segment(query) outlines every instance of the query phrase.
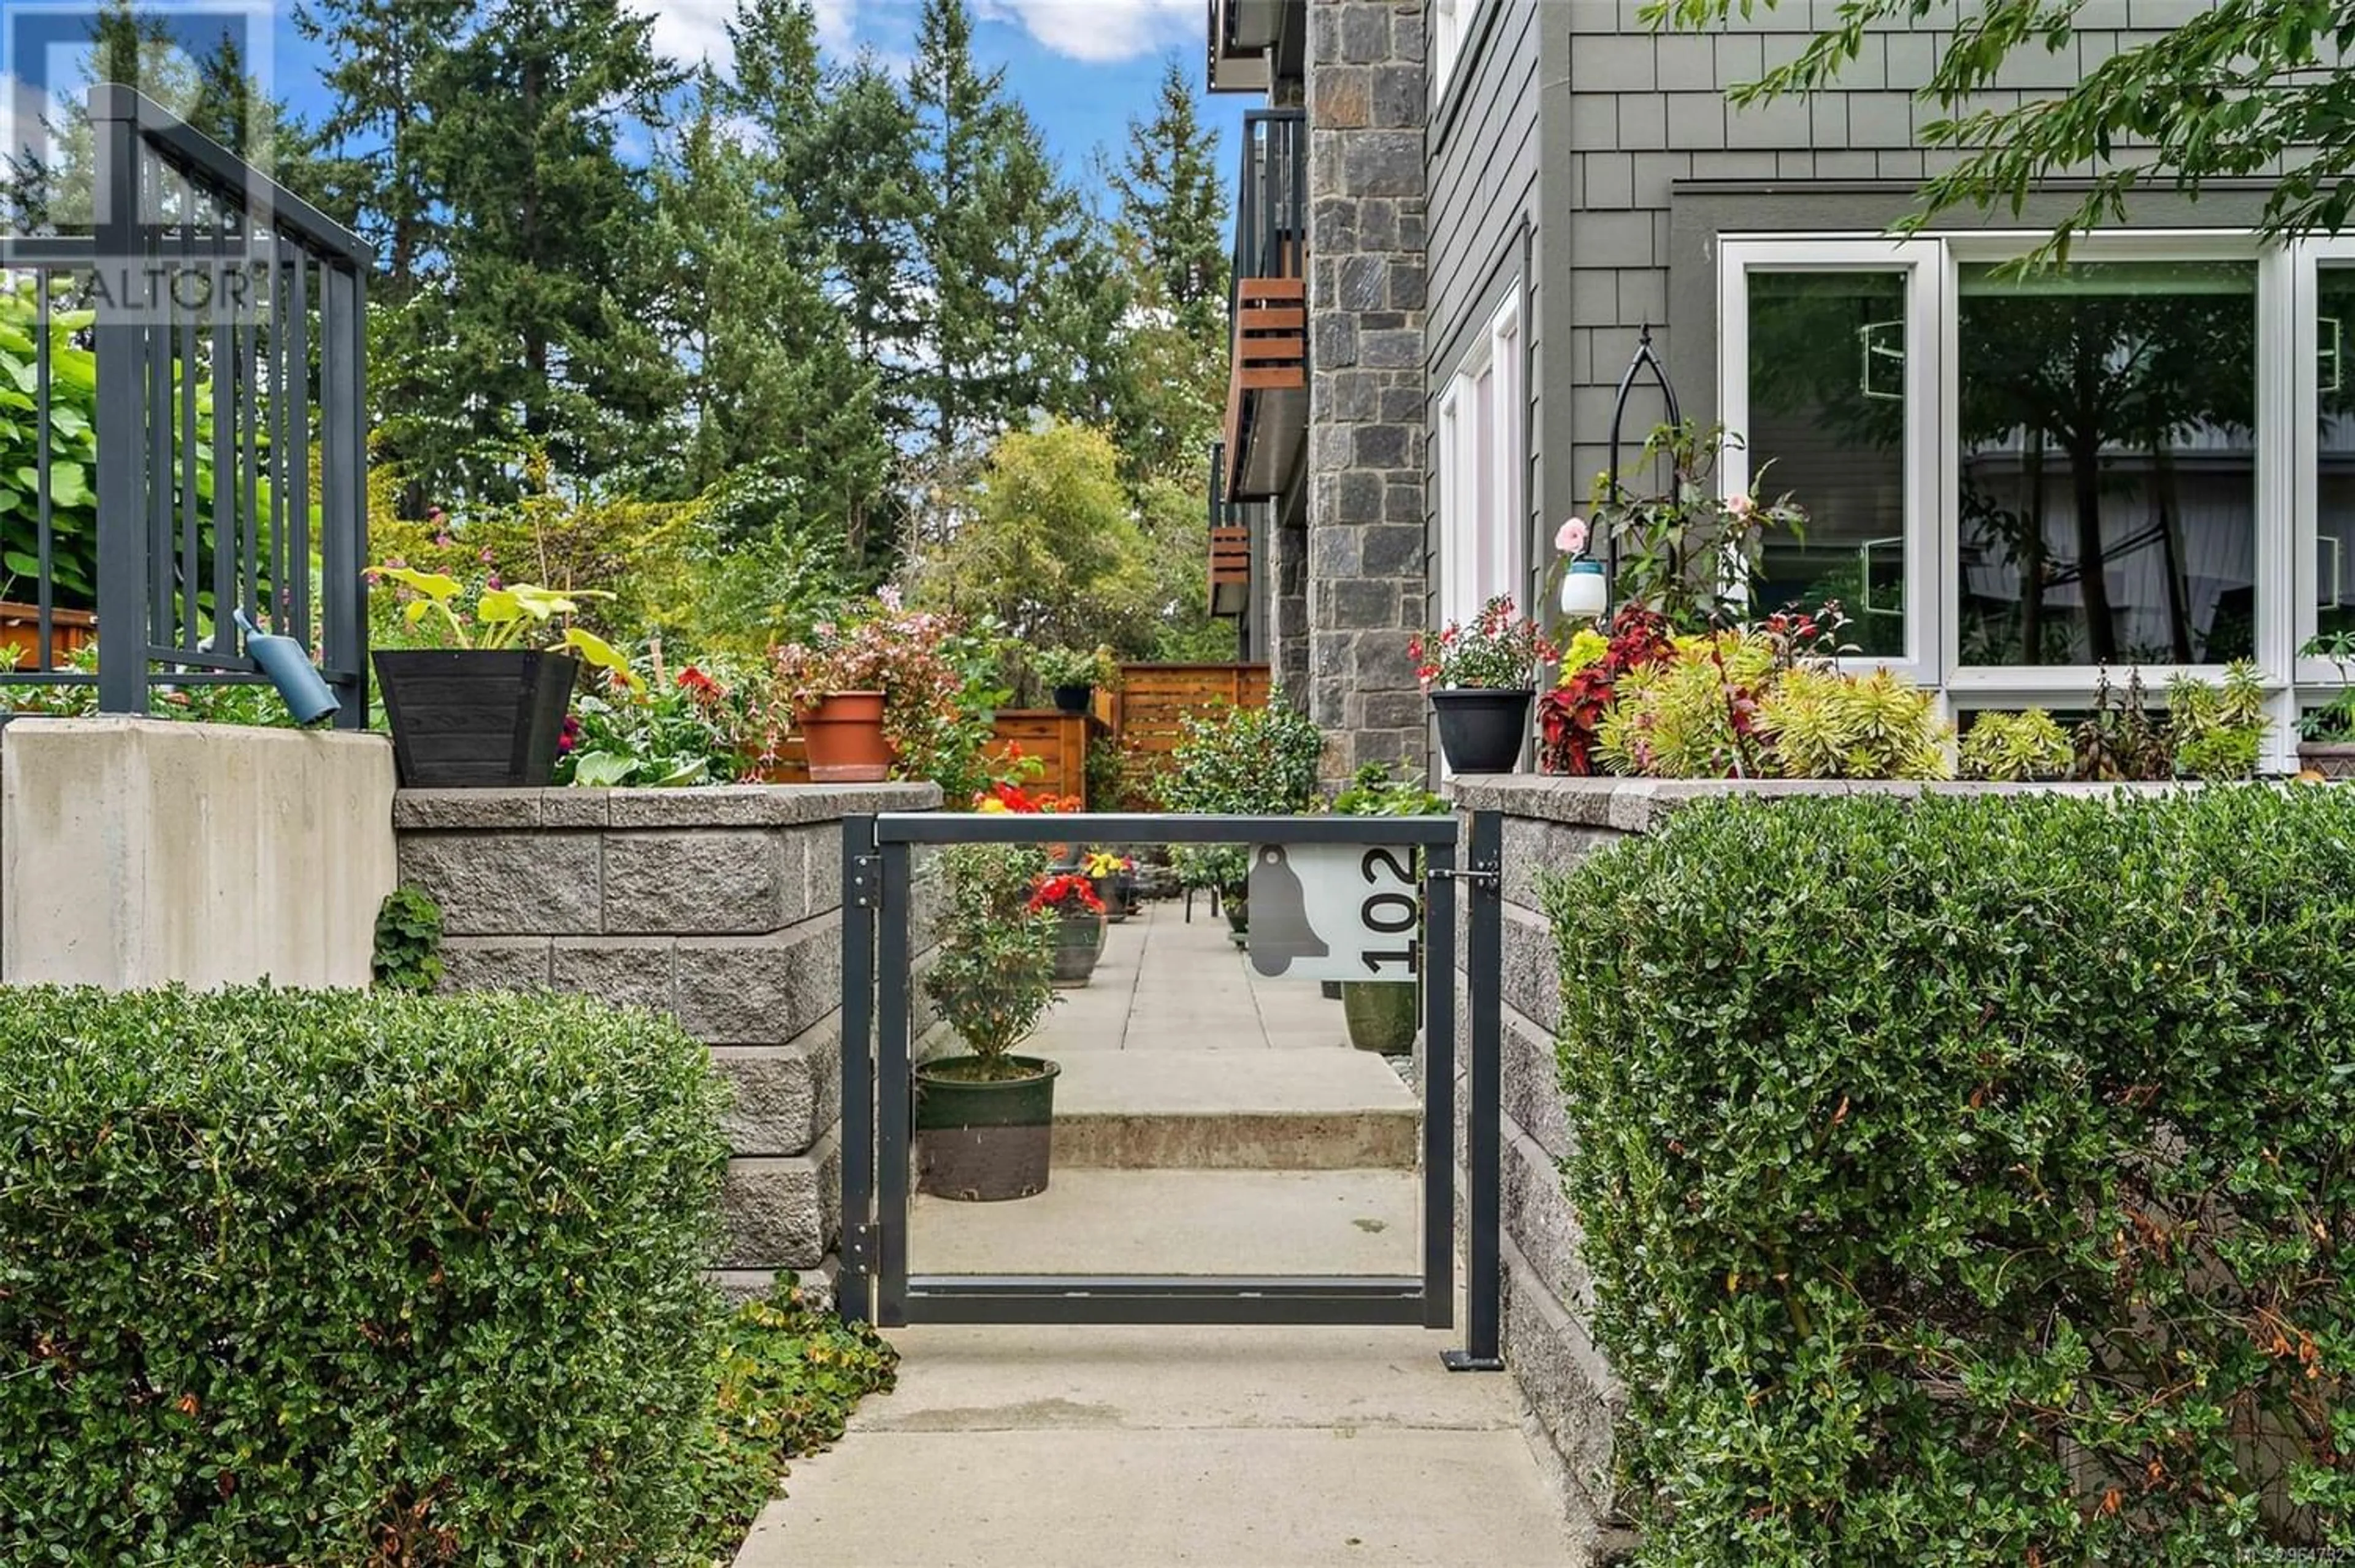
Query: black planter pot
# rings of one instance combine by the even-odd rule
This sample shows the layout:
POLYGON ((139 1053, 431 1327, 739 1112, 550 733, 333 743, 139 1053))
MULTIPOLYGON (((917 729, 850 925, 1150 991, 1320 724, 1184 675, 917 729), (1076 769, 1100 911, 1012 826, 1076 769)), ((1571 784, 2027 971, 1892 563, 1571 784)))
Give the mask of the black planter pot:
POLYGON ((1093 688, 1092 685, 1082 684, 1078 685, 1059 685, 1052 689, 1052 699, 1057 709, 1065 713, 1082 714, 1089 711, 1092 702, 1093 688))
POLYGON ((1387 1055, 1404 1055, 1412 1050, 1419 1020, 1420 986, 1410 982, 1343 982, 1340 987, 1348 1037, 1354 1048, 1387 1055))
POLYGON ((1249 920, 1247 893, 1240 889, 1231 889, 1221 894, 1221 907, 1229 927, 1231 940, 1237 948, 1248 948, 1249 920))
POLYGON ((403 787, 474 788, 547 786, 550 782, 562 728, 580 666, 570 655, 542 650, 379 650, 372 656, 392 734, 399 781, 403 787))
POLYGON ((1100 918, 1082 914, 1059 916, 1056 943, 1053 951, 1053 983, 1060 987, 1077 987, 1088 984, 1101 954, 1103 938, 1103 923, 1100 918))
POLYGON ((1011 1063, 1032 1070, 1032 1076, 1005 1081, 980 1081, 956 1075, 980 1059, 967 1056, 943 1059, 914 1069, 917 1185, 922 1193, 958 1200, 994 1201, 1028 1197, 1047 1189, 1050 1174, 1054 1081, 1060 1069, 1056 1062, 1037 1058, 1010 1057, 1011 1063))
POLYGON ((1447 765, 1454 773, 1470 774, 1511 773, 1516 768, 1529 731, 1529 717, 1534 691, 1473 688, 1441 688, 1428 693, 1437 713, 1439 735, 1447 765))

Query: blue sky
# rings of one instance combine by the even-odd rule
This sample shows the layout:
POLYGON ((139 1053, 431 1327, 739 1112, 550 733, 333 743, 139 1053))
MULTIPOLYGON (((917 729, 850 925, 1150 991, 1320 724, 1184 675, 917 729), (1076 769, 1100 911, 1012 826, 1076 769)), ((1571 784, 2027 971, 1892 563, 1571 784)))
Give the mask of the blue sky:
MULTIPOLYGON (((1130 115, 1149 112, 1165 59, 1175 55, 1197 87, 1200 85, 1206 21, 1202 0, 967 0, 976 14, 975 53, 985 66, 1005 68, 1007 90, 1028 106, 1071 179, 1093 186, 1091 153, 1099 145, 1120 148, 1130 115)), ((889 62, 902 63, 912 49, 921 0, 815 0, 822 37, 836 59, 871 48, 889 62)), ((656 41, 665 51, 683 60, 726 55, 723 22, 733 14, 733 0, 638 0, 656 18, 656 41)), ((300 38, 283 12, 281 7, 271 89, 307 119, 316 119, 327 103, 319 78, 321 52, 300 38)), ((1248 96, 1204 94, 1203 112, 1221 129, 1220 168, 1233 163, 1241 114, 1254 101, 1248 96)))

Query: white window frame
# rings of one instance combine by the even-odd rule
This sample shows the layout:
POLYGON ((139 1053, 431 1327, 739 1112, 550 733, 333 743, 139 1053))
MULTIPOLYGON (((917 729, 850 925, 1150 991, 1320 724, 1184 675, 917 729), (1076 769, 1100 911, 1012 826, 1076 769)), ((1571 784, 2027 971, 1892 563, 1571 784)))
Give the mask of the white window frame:
MULTIPOLYGON (((1742 433, 1748 419, 1748 275, 1752 271, 1912 270, 1907 338, 1907 659, 1873 660, 1938 693, 1950 709, 2084 708, 2102 677, 2097 666, 1964 666, 1960 660, 1960 617, 1955 613, 1959 541, 1959 278, 1962 264, 2016 258, 2046 239, 2042 230, 1943 233, 1906 241, 1852 235, 1727 235, 1721 241, 1719 408, 1728 431, 1742 433)), ((2294 754, 2297 682, 2334 683, 2328 663, 2296 660, 2295 652, 2315 625, 2317 512, 2316 261, 2355 261, 2355 239, 2283 247, 2244 231, 2150 229, 2081 236, 2071 248, 2073 261, 2248 261, 2256 266, 2255 583, 2258 613, 2254 656, 2272 696, 2275 721, 2264 766, 2284 770, 2294 754)), ((2222 677, 2222 665, 2138 667, 2154 699, 2179 672, 2212 682, 2222 677)), ((1750 454, 1730 446, 1720 466, 1723 490, 1730 496, 1749 485, 1750 454)))
MULTIPOLYGON (((1943 393, 1935 379, 1934 332, 1945 319, 1948 269, 1936 241, 1811 238, 1725 239, 1721 250, 1719 407, 1725 430, 1740 437, 1749 426, 1749 277, 1755 272, 1902 273, 1906 281, 1906 432, 1904 440, 1905 654, 1902 658, 1871 660, 1921 685, 1937 687, 1945 605, 1938 580, 1938 498, 1953 462, 1939 438, 1943 393)), ((1721 493, 1730 496, 1749 490, 1753 459, 1746 448, 1729 440, 1719 462, 1721 493)))
POLYGON ((1442 620, 1471 620, 1490 593, 1511 592, 1525 613, 1535 613, 1526 602, 1529 573, 1527 501, 1526 403, 1518 282, 1508 284, 1507 297, 1466 351, 1439 403, 1438 489, 1440 505, 1439 550, 1442 576, 1442 620), (1489 376, 1489 449, 1485 473, 1470 459, 1476 444, 1478 379, 1489 376), (1479 565, 1483 539, 1495 545, 1502 581, 1482 583, 1479 565), (1490 504, 1485 513, 1479 504, 1484 477, 1490 504))
POLYGON ((1441 104, 1481 0, 1430 0, 1430 33, 1428 43, 1430 75, 1427 101, 1434 113, 1441 104))

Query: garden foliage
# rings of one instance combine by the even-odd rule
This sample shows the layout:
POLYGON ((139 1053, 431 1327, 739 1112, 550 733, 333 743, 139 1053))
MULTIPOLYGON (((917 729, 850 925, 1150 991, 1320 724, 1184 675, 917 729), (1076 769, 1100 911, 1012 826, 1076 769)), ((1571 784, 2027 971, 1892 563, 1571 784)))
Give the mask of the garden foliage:
POLYGON ((1564 1167, 1593 1285, 1595 1331, 1626 1392, 1616 1459, 1646 1531, 1640 1563, 1689 1568, 1817 1568, 1817 1564, 2217 1564, 2264 1547, 2355 1547, 2355 794, 2213 787, 2164 797, 1838 798, 1715 803, 1679 813, 1662 833, 1600 853, 1549 890, 1562 959, 1561 1067, 1574 1152, 1564 1167))
POLYGON ((16 989, 0 1010, 0 1562, 27 1563, 517 1564, 682 1563, 698 1521, 719 1377, 719 1313, 704 1282, 726 1149, 718 1124, 719 1087, 701 1049, 671 1024, 571 999, 240 990, 208 995, 16 989))

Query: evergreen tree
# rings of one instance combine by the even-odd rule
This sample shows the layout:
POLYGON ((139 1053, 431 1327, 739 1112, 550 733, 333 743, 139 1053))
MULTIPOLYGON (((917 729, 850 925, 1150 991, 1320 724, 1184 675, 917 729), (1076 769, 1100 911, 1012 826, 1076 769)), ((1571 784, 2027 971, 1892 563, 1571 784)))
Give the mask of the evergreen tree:
POLYGON ((657 243, 668 267, 663 316, 666 339, 679 357, 672 383, 677 475, 688 493, 701 492, 734 475, 756 472, 782 481, 794 517, 762 518, 765 528, 818 524, 846 532, 851 518, 867 515, 882 490, 890 451, 874 414, 875 373, 853 353, 845 320, 823 293, 824 245, 778 184, 766 149, 737 144, 723 128, 709 98, 681 138, 676 158, 657 172, 657 243))
POLYGON ((981 71, 972 57, 972 15, 962 0, 924 0, 909 91, 918 127, 918 167, 923 179, 915 217, 920 283, 927 307, 926 359, 913 379, 932 445, 948 450, 984 438, 1056 401, 1070 365, 1050 333, 1058 273, 1082 242, 1079 200, 1060 178, 1029 115, 1005 93, 1002 70, 981 71))
POLYGON ((583 480, 639 469, 657 456, 648 442, 661 425, 665 353, 653 322, 659 259, 651 241, 652 199, 645 173, 623 163, 618 149, 625 127, 658 128, 680 73, 655 58, 649 20, 613 0, 487 0, 444 56, 423 62, 415 172, 429 204, 447 216, 440 250, 417 259, 420 285, 441 296, 441 308, 411 312, 410 325, 447 336, 410 346, 419 354, 453 349, 465 374, 415 382, 409 389, 413 433, 442 432, 439 443, 393 455, 458 494, 501 493, 516 484, 512 463, 489 455, 503 449, 544 448, 560 474, 583 480))
MULTIPOLYGON (((829 292, 846 317, 854 351, 878 371, 878 415, 895 445, 905 445, 917 429, 915 369, 923 356, 915 222, 921 203, 914 112, 888 69, 868 53, 830 80, 810 139, 812 168, 798 190, 809 226, 830 240, 829 292)), ((869 532, 881 541, 887 531, 853 523, 854 543, 869 532)))
POLYGON ((441 248, 447 229, 424 164, 438 81, 447 71, 451 48, 471 10, 469 0, 304 0, 294 13, 302 36, 321 47, 328 62, 323 80, 334 96, 334 109, 319 129, 323 144, 334 151, 321 172, 327 207, 369 239, 378 253, 379 287, 405 299, 427 259, 441 248))
POLYGON ((1120 201, 1114 238, 1135 293, 1135 308, 1129 312, 1109 415, 1132 476, 1178 475, 1193 484, 1223 411, 1230 350, 1227 296, 1231 261, 1223 229, 1226 192, 1218 176, 1218 133, 1201 120, 1191 86, 1174 59, 1165 70, 1152 115, 1130 121, 1125 153, 1103 169, 1105 183, 1120 201))

